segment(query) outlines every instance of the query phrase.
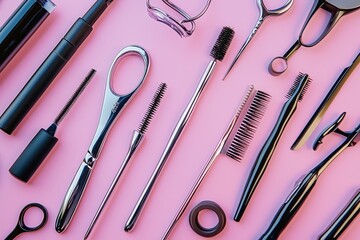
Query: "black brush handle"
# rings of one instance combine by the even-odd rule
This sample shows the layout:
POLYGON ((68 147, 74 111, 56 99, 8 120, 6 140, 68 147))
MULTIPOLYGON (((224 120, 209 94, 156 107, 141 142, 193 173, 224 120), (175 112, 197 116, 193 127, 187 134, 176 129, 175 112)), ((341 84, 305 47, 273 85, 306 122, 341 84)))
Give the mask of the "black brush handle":
POLYGON ((291 193, 287 199, 280 208, 276 214, 270 225, 266 231, 258 240, 276 240, 289 223, 300 208, 308 196, 315 185, 319 176, 316 172, 312 171, 303 178, 303 179, 295 188, 291 193))
POLYGON ((44 129, 41 129, 24 150, 9 170, 12 175, 18 179, 24 182, 28 182, 30 179, 40 166, 46 157, 53 148, 58 140, 52 133, 44 129))
POLYGON ((0 29, 0 73, 20 49, 35 32, 44 21, 48 17, 55 6, 51 1, 26 0, 20 5, 6 22, 0 29), (48 3, 49 7, 45 7, 43 2, 48 3))
POLYGON ((82 19, 80 17, 74 24, 62 40, 58 44, 30 79, 21 91, 5 111, 0 119, 0 127, 5 133, 11 134, 16 128, 37 101, 42 95, 75 52, 81 44, 91 32, 92 28, 89 24, 82 19))
POLYGON ((98 0, 93 5, 86 13, 83 18, 79 18, 72 26, 64 37, 46 59, 34 74, 21 91, 5 111, 0 119, 0 129, 9 134, 12 133, 37 101, 42 95, 65 65, 92 31, 92 26, 111 2, 110 0, 98 0))
POLYGON ((339 238, 340 236, 346 229, 356 217, 359 213, 360 209, 360 189, 358 189, 356 193, 352 199, 341 213, 328 228, 325 232, 321 234, 318 239, 321 240, 335 240, 339 238))
POLYGON ((263 175, 272 156, 274 152, 280 138, 285 128, 291 117, 295 111, 297 106, 297 98, 290 98, 284 105, 281 111, 278 119, 273 129, 265 143, 260 151, 251 171, 246 183, 244 191, 234 216, 234 221, 239 221, 244 213, 247 206, 260 180, 263 175))

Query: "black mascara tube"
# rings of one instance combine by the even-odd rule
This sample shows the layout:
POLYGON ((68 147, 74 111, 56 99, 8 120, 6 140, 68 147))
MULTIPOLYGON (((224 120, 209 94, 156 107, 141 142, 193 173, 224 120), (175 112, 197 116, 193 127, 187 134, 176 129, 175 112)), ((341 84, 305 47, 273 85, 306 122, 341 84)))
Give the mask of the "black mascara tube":
POLYGON ((55 4, 50 0, 25 0, 14 12, 4 24, 0 30, 0 73, 20 49, 39 27, 55 8, 55 4))
POLYGON ((34 74, 17 96, 8 107, 0 118, 0 129, 8 134, 12 133, 37 101, 69 60, 91 32, 92 30, 92 26, 113 0, 97 0, 94 4, 83 17, 78 19, 72 26, 63 38, 54 49, 34 74))

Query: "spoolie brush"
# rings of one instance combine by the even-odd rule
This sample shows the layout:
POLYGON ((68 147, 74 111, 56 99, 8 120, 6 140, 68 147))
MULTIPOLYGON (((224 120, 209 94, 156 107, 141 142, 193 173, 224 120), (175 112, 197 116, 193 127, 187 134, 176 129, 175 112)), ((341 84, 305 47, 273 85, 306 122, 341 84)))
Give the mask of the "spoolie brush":
POLYGON ((163 240, 167 239, 170 235, 171 232, 182 215, 203 180, 209 171, 212 165, 219 154, 225 154, 235 160, 238 160, 242 158, 245 151, 250 143, 260 121, 265 112, 271 96, 264 92, 254 90, 254 86, 250 86, 245 96, 243 101, 229 125, 220 141, 214 151, 212 155, 205 166, 182 204, 175 217, 168 228, 162 239, 163 240))
POLYGON ((152 119, 156 111, 167 88, 166 83, 161 83, 153 97, 152 101, 149 106, 146 113, 143 118, 141 123, 138 129, 134 131, 130 146, 126 156, 114 179, 102 201, 84 237, 84 240, 88 238, 91 232, 110 197, 116 186, 122 174, 131 158, 141 143, 143 138, 152 119))
POLYGON ((224 27, 221 32, 215 44, 210 53, 212 58, 209 63, 203 74, 201 79, 193 95, 185 109, 179 119, 161 156, 156 167, 144 189, 133 210, 130 216, 125 225, 124 230, 128 232, 132 230, 136 223, 143 209, 159 175, 165 165, 168 158, 175 145, 192 114, 197 103, 203 91, 215 68, 217 61, 222 61, 229 47, 234 35, 234 31, 228 27, 224 27))
POLYGON ((141 134, 145 134, 150 123, 156 111, 167 88, 167 87, 166 83, 161 83, 158 88, 150 104, 146 113, 143 118, 138 130, 141 134))
POLYGON ((55 145, 58 140, 55 135, 57 128, 72 106, 88 84, 96 72, 93 68, 85 78, 74 93, 67 103, 63 108, 54 121, 47 130, 41 129, 27 146, 9 170, 12 175, 21 181, 28 182, 32 176, 37 170, 50 152, 55 145))
POLYGON ((248 178, 245 187, 243 194, 241 198, 234 217, 234 221, 239 221, 244 213, 247 206, 268 165, 277 145, 284 130, 287 124, 291 118, 297 107, 298 102, 302 99, 304 95, 310 84, 311 80, 307 74, 300 73, 295 80, 292 86, 286 96, 288 99, 284 105, 280 113, 277 121, 273 129, 265 143, 259 153, 248 178))

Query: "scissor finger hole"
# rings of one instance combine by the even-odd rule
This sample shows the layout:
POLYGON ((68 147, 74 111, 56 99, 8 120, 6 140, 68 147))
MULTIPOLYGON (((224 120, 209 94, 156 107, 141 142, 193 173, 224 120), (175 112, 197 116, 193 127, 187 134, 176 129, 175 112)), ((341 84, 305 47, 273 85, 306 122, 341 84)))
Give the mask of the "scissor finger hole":
POLYGON ((303 31, 300 36, 301 43, 305 46, 311 47, 317 44, 321 39, 328 27, 328 23, 331 21, 332 13, 321 8, 319 10, 315 12, 315 13, 303 31))
POLYGON ((286 0, 275 1, 271 0, 263 0, 263 2, 266 7, 269 11, 275 11, 279 12, 280 11, 286 6, 289 4, 291 3, 288 3, 292 1, 286 0))
POLYGON ((144 62, 140 55, 130 54, 121 58, 120 58, 114 67, 112 71, 111 82, 111 87, 113 91, 120 95, 125 95, 131 92, 136 89, 144 75, 144 62))
POLYGON ((19 223, 22 229, 26 231, 35 231, 39 229, 45 225, 47 220, 47 210, 40 204, 36 203, 32 203, 25 206, 20 215, 19 223))
POLYGON ((288 66, 287 60, 285 58, 281 57, 275 57, 270 63, 268 69, 270 74, 275 76, 279 75, 283 73, 287 70, 288 66))

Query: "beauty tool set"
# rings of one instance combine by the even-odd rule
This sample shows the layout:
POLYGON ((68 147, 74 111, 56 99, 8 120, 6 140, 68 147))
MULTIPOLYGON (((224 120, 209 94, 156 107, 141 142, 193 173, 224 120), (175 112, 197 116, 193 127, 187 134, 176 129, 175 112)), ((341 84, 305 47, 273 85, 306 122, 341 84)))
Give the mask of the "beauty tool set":
MULTIPOLYGON (((320 239, 360 239, 360 231, 351 226, 359 224, 360 196, 359 189, 360 179, 343 170, 350 169, 358 173, 357 152, 360 135, 360 120, 356 114, 357 97, 344 95, 359 77, 359 44, 338 42, 340 30, 359 20, 360 0, 308 0, 300 3, 296 0, 272 1, 264 0, 230 1, 224 2, 207 0, 184 3, 180 1, 157 0, 131 1, 96 0, 80 1, 88 5, 86 13, 69 24, 64 32, 52 29, 60 34, 46 44, 51 46, 45 55, 38 53, 31 62, 27 56, 61 17, 70 17, 75 11, 67 11, 66 7, 76 4, 68 0, 55 4, 55 0, 17 0, 17 8, 4 8, 16 1, 0 1, 0 11, 5 15, 0 32, 0 94, 2 98, 0 113, 0 192, 2 216, 0 238, 9 240, 17 238, 32 239, 201 239, 208 238, 226 240, 320 239), (307 55, 329 52, 340 55, 330 61, 303 63, 287 62, 301 47, 307 55), (25 61, 35 72, 16 91, 4 89, 14 76, 21 74, 19 66, 25 61), (250 12, 258 13, 258 19, 247 38, 234 31, 253 21, 251 15, 226 13, 229 7, 245 13, 250 12), (307 31, 312 31, 319 12, 327 14, 327 21, 313 41, 307 41, 307 31), (284 37, 280 33, 294 27, 291 18, 296 18, 296 27, 291 32, 296 41, 283 56, 272 58, 292 40, 284 37), (281 41, 275 44, 264 40, 272 27, 281 41), (349 54, 341 55, 343 49, 325 49, 332 42, 344 47, 349 54), (79 83, 73 85, 57 85, 66 78, 79 83), (324 215, 321 222, 306 218, 312 215, 324 215), (326 188, 339 194, 334 199, 329 197, 326 188), (256 54, 257 62, 250 61, 247 54, 256 54), (121 30, 124 24, 131 24, 130 31, 121 30), (327 204, 316 202, 323 195, 327 204), (289 29, 274 29, 280 23, 289 29), (129 79, 129 73, 135 73, 135 80, 129 79), (326 72, 330 62, 334 71, 326 72), (43 106, 48 111, 40 117, 43 106), (139 68, 134 67, 133 60, 140 64, 139 68), (352 107, 341 105, 351 101, 352 107), (176 108, 176 100, 184 104, 176 108), (44 118, 47 128, 41 128, 44 118), (314 141, 312 149, 307 141, 314 141)), ((342 31, 349 38, 357 38, 349 31, 342 31)), ((79 13, 87 8, 76 7, 79 13)))

